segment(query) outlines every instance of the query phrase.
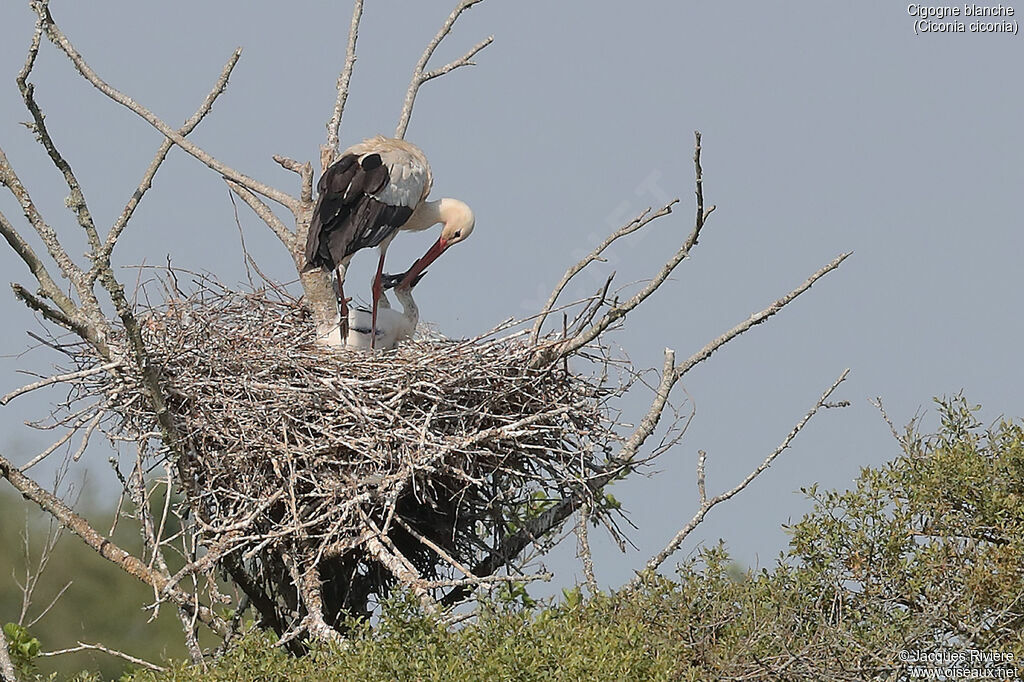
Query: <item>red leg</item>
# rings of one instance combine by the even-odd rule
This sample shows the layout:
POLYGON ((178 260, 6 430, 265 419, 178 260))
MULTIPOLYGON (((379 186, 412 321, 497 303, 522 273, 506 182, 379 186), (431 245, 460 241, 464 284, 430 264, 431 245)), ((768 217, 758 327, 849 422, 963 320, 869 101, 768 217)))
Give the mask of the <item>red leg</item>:
POLYGON ((371 326, 371 349, 374 348, 377 328, 376 323, 377 319, 378 303, 383 290, 382 281, 382 275, 385 257, 385 252, 381 250, 379 262, 372 288, 372 295, 373 299, 372 303, 371 326))

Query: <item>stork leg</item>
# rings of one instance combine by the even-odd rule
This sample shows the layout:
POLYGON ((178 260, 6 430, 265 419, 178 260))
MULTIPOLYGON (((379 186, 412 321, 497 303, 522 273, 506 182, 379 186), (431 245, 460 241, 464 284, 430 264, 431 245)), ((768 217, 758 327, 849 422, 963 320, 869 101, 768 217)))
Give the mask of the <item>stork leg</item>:
POLYGON ((385 251, 381 249, 378 266, 372 287, 372 295, 371 332, 371 349, 373 349, 376 338, 377 328, 376 324, 377 318, 378 304, 383 291, 382 278, 385 256, 385 251))
POLYGON ((346 270, 345 266, 339 264, 336 269, 336 292, 338 303, 340 319, 340 324, 339 322, 341 342, 343 346, 348 336, 348 325, 349 321, 347 300, 343 291, 343 283, 345 278, 346 270))

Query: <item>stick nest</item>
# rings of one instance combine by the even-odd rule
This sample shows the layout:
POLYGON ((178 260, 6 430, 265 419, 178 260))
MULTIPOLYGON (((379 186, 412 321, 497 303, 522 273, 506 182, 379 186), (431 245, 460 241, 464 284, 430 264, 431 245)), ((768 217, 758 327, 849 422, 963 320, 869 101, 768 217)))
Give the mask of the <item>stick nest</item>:
MULTIPOLYGON (((303 602, 289 596, 311 574, 323 581, 324 615, 333 627, 348 615, 367 615, 397 580, 439 599, 441 588, 451 588, 525 518, 542 511, 546 502, 580 490, 612 438, 612 420, 603 405, 610 394, 601 378, 574 373, 564 361, 537 368, 530 365, 535 351, 519 333, 462 341, 420 339, 378 354, 323 347, 315 343, 313 324, 297 301, 273 292, 239 293, 204 282, 197 293, 145 311, 141 317, 146 345, 158 373, 184 454, 176 462, 187 509, 195 520, 200 541, 256 603, 272 603, 280 620, 293 621, 303 602)), ((151 437, 158 431, 156 418, 138 391, 93 386, 116 398, 108 409, 120 416, 120 436, 151 437)), ((141 378, 121 375, 117 381, 141 386, 141 378)))

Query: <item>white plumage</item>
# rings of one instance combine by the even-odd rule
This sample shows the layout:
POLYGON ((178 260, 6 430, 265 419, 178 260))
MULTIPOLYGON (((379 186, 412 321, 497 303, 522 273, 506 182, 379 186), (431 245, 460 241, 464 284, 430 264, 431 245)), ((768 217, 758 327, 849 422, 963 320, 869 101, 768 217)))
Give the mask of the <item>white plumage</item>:
POLYGON ((388 350, 396 348, 401 341, 412 338, 418 323, 419 313, 410 288, 395 288, 395 294, 402 307, 402 312, 392 309, 385 293, 381 295, 378 308, 376 333, 371 335, 372 321, 372 311, 362 308, 353 308, 349 310, 349 323, 345 346, 352 349, 373 350, 388 350))
POLYGON ((381 281, 387 247, 399 230, 420 231, 438 223, 443 223, 442 232, 436 243, 405 274, 404 282, 406 286, 445 250, 469 236, 475 225, 473 214, 467 205, 454 199, 426 200, 433 183, 430 168, 422 150, 403 140, 376 136, 351 147, 324 174, 318 185, 319 194, 312 214, 305 251, 306 269, 321 268, 336 271, 342 331, 338 335, 347 337, 345 329, 349 316, 343 286, 348 263, 358 250, 376 246, 380 253, 376 274, 372 288, 373 304, 371 319, 376 317, 382 289, 381 281))

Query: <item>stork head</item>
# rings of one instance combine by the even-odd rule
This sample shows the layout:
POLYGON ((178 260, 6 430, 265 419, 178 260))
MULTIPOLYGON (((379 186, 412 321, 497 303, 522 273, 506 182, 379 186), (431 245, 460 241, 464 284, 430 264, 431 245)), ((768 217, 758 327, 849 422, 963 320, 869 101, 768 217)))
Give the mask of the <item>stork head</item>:
POLYGON ((435 260, 450 247, 468 238, 475 226, 475 217, 469 206, 463 202, 455 199, 443 198, 438 202, 437 215, 437 222, 442 223, 442 233, 434 244, 410 269, 404 276, 401 286, 407 287, 435 260))
POLYGON ((443 243, 442 251, 452 245, 468 238, 475 226, 475 218, 473 212, 467 204, 455 199, 445 198, 440 201, 439 213, 443 227, 439 241, 443 243))

